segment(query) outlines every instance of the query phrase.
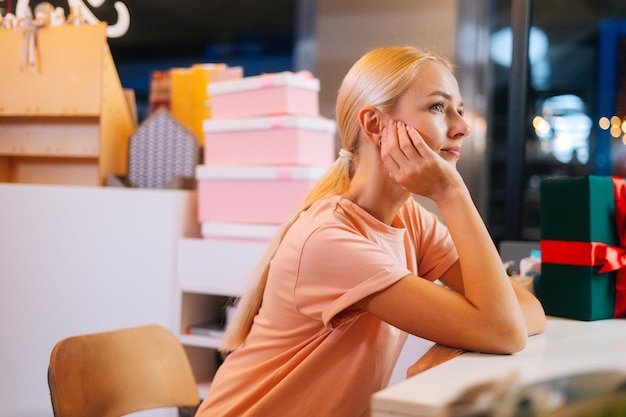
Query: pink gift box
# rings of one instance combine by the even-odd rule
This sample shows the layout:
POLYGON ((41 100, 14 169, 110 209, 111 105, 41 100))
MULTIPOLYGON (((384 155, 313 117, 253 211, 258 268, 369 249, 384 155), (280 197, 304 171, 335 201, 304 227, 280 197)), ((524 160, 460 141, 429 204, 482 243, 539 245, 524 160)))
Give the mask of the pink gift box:
POLYGON ((211 115, 212 119, 231 118, 243 118, 274 115, 293 114, 313 116, 319 116, 319 93, 320 85, 319 80, 315 78, 308 71, 302 71, 297 73, 285 72, 246 77, 239 79, 210 83, 208 87, 211 109, 211 115))
POLYGON ((205 120, 203 125, 204 135, 204 165, 307 165, 328 166, 333 162, 335 151, 335 137, 336 127, 334 121, 320 117, 290 116, 276 116, 270 117, 239 119, 225 119, 205 120))
POLYGON ((196 170, 196 177, 198 184, 198 196, 199 206, 198 214, 200 222, 265 223, 281 224, 286 220, 312 186, 326 170, 326 167, 288 166, 284 167, 268 166, 219 166, 197 165, 196 170))

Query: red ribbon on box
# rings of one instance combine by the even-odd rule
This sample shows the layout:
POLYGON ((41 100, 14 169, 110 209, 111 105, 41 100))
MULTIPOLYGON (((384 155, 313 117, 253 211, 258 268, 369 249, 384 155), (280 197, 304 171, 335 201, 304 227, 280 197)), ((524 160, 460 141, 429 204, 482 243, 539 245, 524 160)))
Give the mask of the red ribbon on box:
POLYGON ((605 273, 617 271, 615 284, 616 292, 615 298, 614 317, 626 317, 626 182, 624 178, 612 177, 614 193, 615 216, 616 226, 619 242, 619 247, 600 242, 582 242, 547 240, 541 240, 541 252, 542 262, 557 264, 566 264, 580 266, 601 266, 599 273, 605 273))

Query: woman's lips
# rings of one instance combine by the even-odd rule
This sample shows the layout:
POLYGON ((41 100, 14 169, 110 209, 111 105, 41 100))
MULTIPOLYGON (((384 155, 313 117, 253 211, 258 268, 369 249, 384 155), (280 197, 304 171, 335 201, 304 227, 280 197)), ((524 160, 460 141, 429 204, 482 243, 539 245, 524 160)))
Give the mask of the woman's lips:
POLYGON ((446 148, 442 148, 441 151, 446 153, 457 158, 460 158, 461 156, 461 148, 459 147, 448 147, 446 148))

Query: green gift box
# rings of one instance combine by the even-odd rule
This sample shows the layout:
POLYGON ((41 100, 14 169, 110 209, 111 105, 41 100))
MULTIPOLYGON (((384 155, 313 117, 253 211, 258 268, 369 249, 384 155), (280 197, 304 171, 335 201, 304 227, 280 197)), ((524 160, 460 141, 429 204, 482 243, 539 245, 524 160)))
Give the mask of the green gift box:
POLYGON ((586 177, 553 178, 542 181, 540 187, 540 217, 542 266, 538 289, 538 295, 547 315, 590 321, 621 316, 623 301, 619 297, 616 309, 616 291, 616 278, 623 265, 624 251, 620 246, 617 223, 621 224, 617 217, 626 215, 623 211, 624 179, 591 175, 586 177))

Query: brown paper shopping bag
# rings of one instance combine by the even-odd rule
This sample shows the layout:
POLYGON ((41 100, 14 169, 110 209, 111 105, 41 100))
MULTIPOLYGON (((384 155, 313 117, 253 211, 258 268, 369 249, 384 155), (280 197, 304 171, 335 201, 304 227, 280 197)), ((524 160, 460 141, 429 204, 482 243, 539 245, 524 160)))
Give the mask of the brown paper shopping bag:
POLYGON ((102 185, 109 174, 125 175, 127 166, 128 140, 136 126, 133 106, 121 85, 106 39, 106 23, 94 25, 85 24, 35 28, 31 22, 11 29, 0 29, 0 153, 0 181, 15 182, 90 185, 102 185))

